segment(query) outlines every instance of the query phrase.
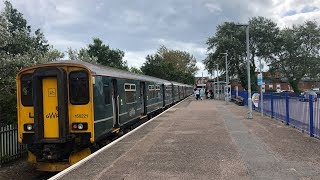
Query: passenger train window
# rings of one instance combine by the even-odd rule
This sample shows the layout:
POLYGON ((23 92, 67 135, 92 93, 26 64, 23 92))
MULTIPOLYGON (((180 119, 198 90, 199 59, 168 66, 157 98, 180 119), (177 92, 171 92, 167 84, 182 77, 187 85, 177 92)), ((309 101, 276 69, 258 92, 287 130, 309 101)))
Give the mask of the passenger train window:
POLYGON ((105 104, 110 104, 110 89, 109 84, 104 84, 103 87, 104 98, 105 104))
POLYGON ((130 84, 125 84, 125 90, 130 90, 130 84))
POLYGON ((127 84, 127 82, 124 86, 125 91, 125 95, 126 103, 132 103, 136 102, 136 85, 134 84, 127 84))
POLYGON ((160 87, 161 86, 157 85, 155 86, 155 90, 154 94, 155 92, 154 97, 156 98, 160 98, 160 87))
POLYGON ((149 99, 153 99, 155 96, 155 92, 154 85, 150 85, 148 86, 149 90, 149 99))
POLYGON ((131 90, 136 90, 136 85, 135 84, 131 84, 130 87, 131 90))
POLYGON ((32 74, 24 74, 22 75, 21 76, 21 102, 23 106, 33 106, 32 93, 32 74))
POLYGON ((167 86, 166 89, 166 96, 169 97, 171 95, 172 91, 172 87, 171 86, 167 86))
POLYGON ((80 105, 87 104, 89 101, 89 84, 88 75, 86 71, 71 71, 69 75, 69 89, 70 103, 76 105, 80 105))

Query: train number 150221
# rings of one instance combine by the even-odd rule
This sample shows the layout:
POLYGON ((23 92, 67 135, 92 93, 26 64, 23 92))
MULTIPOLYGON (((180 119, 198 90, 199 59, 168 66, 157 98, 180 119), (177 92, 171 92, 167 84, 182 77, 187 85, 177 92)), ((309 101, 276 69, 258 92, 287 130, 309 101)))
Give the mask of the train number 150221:
POLYGON ((77 114, 76 113, 75 118, 88 118, 88 114, 77 114))

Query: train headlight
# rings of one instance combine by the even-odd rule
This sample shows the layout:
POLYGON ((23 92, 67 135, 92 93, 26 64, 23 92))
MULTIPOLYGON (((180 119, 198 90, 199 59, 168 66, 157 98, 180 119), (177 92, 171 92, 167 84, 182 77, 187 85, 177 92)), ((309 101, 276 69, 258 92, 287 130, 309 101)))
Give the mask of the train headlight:
POLYGON ((24 131, 34 131, 34 124, 33 124, 29 123, 31 124, 24 124, 24 131))
POLYGON ((88 128, 88 124, 86 123, 80 122, 82 123, 78 122, 80 123, 72 123, 72 130, 87 130, 88 128))
POLYGON ((83 129, 83 124, 79 123, 78 125, 78 129, 81 130, 83 129))
POLYGON ((28 126, 27 124, 27 130, 31 131, 33 128, 31 127, 33 126, 29 124, 28 126))

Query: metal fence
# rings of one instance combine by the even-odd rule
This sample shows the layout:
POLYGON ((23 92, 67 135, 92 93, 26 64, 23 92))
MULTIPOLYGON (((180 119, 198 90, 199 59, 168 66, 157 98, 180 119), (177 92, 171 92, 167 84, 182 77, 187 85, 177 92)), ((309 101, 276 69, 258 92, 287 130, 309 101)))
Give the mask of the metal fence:
MULTIPOLYGON (((320 138, 320 99, 310 96, 306 99, 298 94, 284 93, 277 93, 265 92, 263 95, 263 102, 261 102, 261 96, 258 107, 254 108, 254 109, 261 112, 261 103, 263 103, 263 110, 264 114, 282 121, 283 122, 294 127, 307 132, 312 136, 316 136, 316 137, 320 138)), ((244 103, 247 107, 248 103, 248 91, 238 91, 238 96, 244 97, 244 103)), ((232 91, 232 96, 236 96, 236 91, 232 91)), ((253 94, 258 92, 252 92, 253 94)))
POLYGON ((17 124, 11 124, 13 125, 9 125, 1 127, 0 128, 0 166, 3 164, 19 158, 25 155, 26 153, 26 146, 19 143, 18 141, 18 137, 17 124))

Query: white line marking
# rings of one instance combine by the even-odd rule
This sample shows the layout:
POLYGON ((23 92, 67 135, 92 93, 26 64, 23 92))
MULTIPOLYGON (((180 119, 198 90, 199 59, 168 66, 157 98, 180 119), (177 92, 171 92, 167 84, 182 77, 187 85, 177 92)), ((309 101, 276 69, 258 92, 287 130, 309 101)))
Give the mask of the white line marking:
POLYGON ((165 111, 159 114, 153 118, 141 125, 136 128, 128 133, 124 135, 107 145, 90 155, 85 158, 81 160, 77 163, 71 166, 57 174, 49 179, 47 180, 56 180, 61 178, 67 174, 80 166, 92 158, 96 156, 102 152, 103 151, 109 148, 113 145, 122 140, 123 139, 136 131, 149 123, 167 111, 172 108, 176 106, 187 99, 188 97, 173 106, 169 108, 165 111))

